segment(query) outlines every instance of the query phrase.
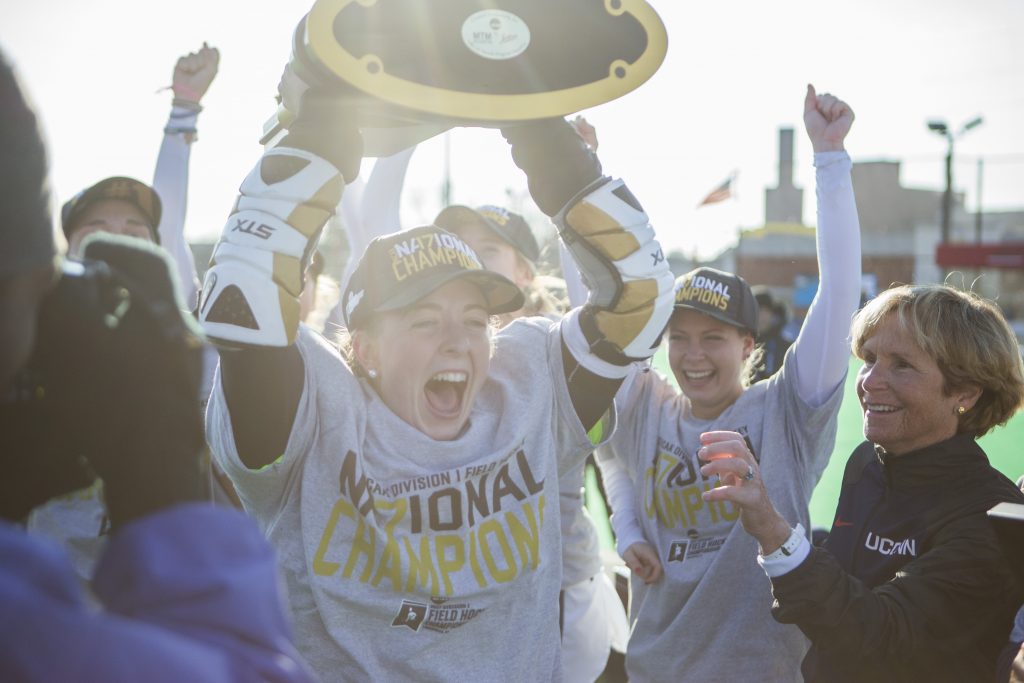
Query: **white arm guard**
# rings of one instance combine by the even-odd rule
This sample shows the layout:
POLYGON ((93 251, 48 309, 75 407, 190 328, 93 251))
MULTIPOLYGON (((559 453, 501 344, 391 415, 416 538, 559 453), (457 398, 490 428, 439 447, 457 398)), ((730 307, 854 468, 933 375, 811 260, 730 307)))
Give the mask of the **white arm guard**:
POLYGON ((199 308, 200 320, 210 340, 225 346, 288 346, 294 341, 299 321, 298 297, 304 285, 304 271, 324 225, 339 202, 344 183, 338 169, 323 159, 305 150, 277 147, 266 151, 258 164, 242 183, 239 197, 216 247, 205 280, 199 308))
POLYGON ((632 361, 647 359, 654 353, 673 309, 673 276, 647 217, 639 203, 621 180, 601 179, 582 193, 555 217, 563 242, 573 256, 590 291, 588 302, 580 311, 567 319, 563 334, 566 345, 579 363, 593 373, 608 378, 625 378, 632 361))

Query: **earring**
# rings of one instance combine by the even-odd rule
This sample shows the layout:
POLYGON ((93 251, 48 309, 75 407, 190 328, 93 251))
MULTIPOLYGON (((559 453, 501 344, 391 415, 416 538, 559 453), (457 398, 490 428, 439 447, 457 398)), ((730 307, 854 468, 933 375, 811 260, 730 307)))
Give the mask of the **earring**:
POLYGON ((378 374, 376 370, 371 368, 367 372, 368 376, 372 379, 376 379, 378 374))
POLYGON ((957 411, 958 415, 962 415, 967 411, 966 407, 962 406, 958 406, 957 411))

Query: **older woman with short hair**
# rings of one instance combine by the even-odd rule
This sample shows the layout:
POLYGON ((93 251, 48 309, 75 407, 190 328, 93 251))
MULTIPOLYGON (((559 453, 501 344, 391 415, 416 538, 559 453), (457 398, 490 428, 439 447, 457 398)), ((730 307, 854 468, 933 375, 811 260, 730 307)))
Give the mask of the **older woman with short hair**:
POLYGON ((984 513, 997 503, 1024 501, 1015 485, 991 466, 975 438, 1004 423, 1024 404, 1024 368, 1013 332, 995 305, 975 295, 940 285, 894 287, 868 304, 853 320, 853 351, 865 362, 856 381, 867 441, 855 450, 847 465, 833 528, 823 548, 811 548, 800 529, 791 530, 767 496, 758 467, 739 435, 720 431, 702 435, 703 473, 720 475, 723 485, 705 494, 705 500, 728 500, 740 505, 743 527, 760 542, 760 563, 772 580, 775 619, 798 625, 813 643, 802 667, 806 681, 989 681, 1016 609, 1024 597, 984 513))

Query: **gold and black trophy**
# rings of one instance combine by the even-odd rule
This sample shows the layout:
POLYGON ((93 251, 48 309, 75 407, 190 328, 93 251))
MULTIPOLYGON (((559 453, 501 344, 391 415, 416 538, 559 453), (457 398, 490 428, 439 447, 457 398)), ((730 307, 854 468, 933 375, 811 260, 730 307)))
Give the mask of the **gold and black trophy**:
MULTIPOLYGON (((318 0, 296 28, 290 67, 309 86, 335 94, 341 107, 360 122, 368 156, 386 156, 456 126, 500 127, 516 121, 563 116, 616 99, 640 86, 656 72, 666 55, 667 39, 664 24, 645 0, 318 0)), ((283 107, 265 125, 262 143, 271 144, 295 116, 283 107)))

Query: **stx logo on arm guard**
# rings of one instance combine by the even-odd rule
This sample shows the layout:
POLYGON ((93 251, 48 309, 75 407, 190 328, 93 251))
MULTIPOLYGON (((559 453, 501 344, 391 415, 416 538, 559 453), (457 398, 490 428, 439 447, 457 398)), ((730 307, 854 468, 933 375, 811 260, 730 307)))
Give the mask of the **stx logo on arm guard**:
POLYGON ((264 223, 257 224, 255 220, 236 219, 236 223, 231 232, 240 232, 252 235, 264 240, 268 239, 273 236, 275 228, 264 223))

